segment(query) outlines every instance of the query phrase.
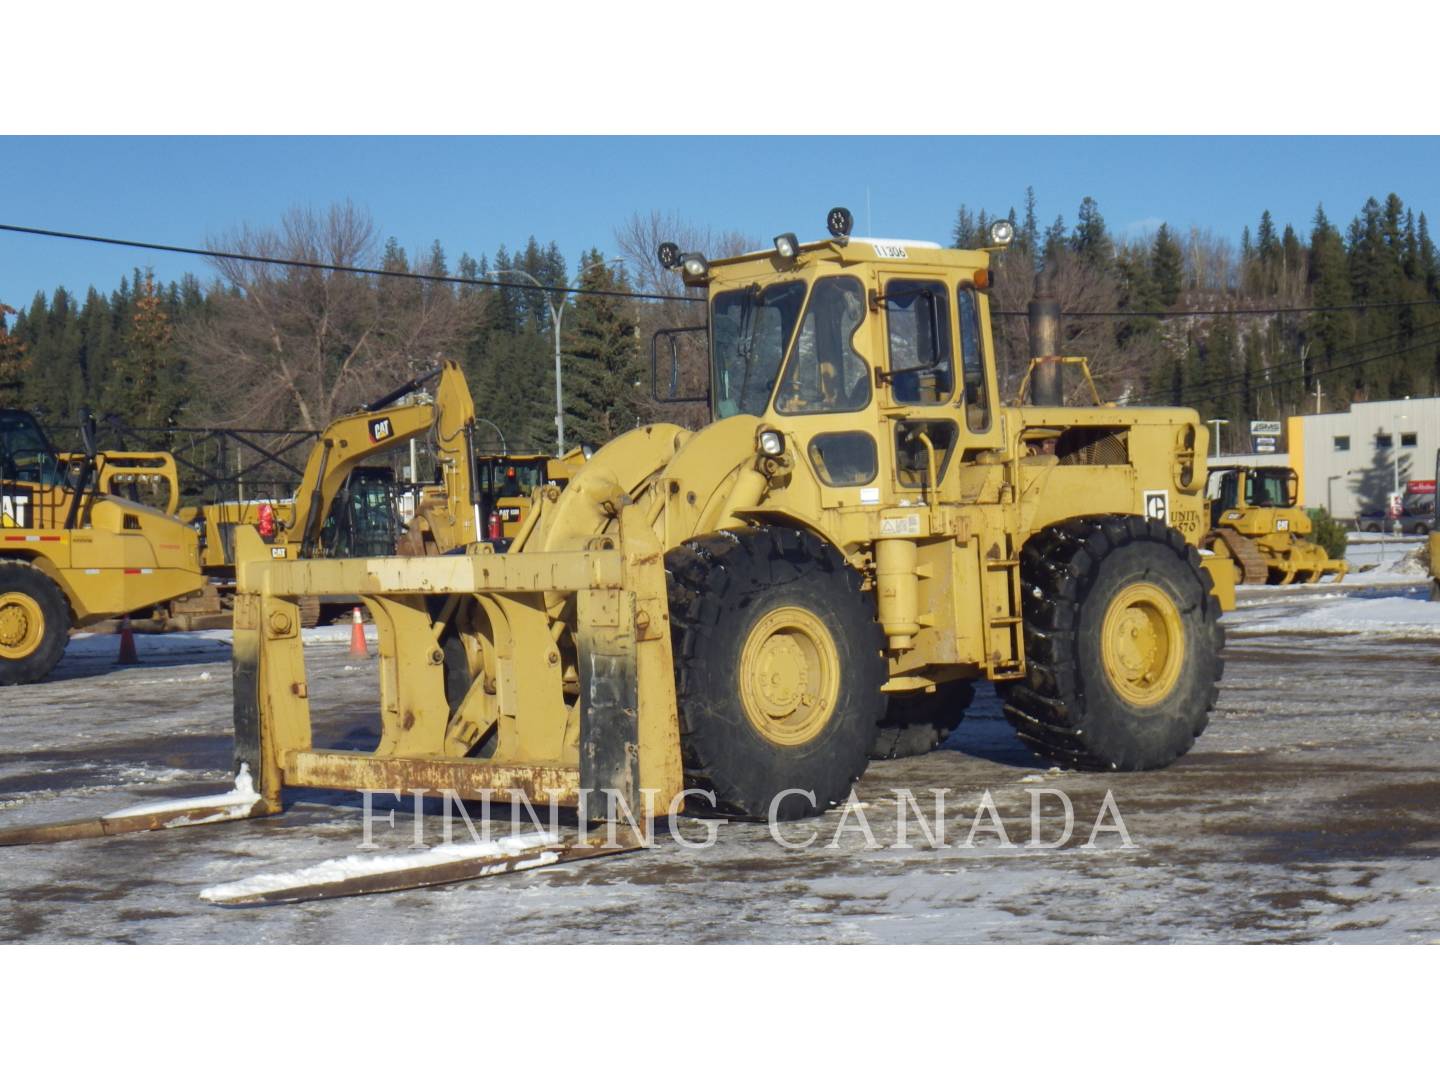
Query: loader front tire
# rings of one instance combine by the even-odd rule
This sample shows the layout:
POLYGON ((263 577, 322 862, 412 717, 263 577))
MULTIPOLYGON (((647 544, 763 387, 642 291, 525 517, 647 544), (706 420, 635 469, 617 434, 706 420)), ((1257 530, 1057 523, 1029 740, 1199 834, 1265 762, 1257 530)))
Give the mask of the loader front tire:
POLYGON ((1080 769, 1133 771, 1166 767, 1187 752, 1207 725, 1223 669, 1219 605, 1198 554, 1177 531, 1153 519, 1118 515, 1071 520, 1046 529, 1027 544, 1021 556, 1027 672, 1023 680, 999 684, 1006 715, 1022 739, 1045 758, 1080 769))
POLYGON ((939 747, 959 725, 974 696, 974 684, 969 681, 951 681, 939 685, 932 691, 888 694, 887 711, 878 728, 875 739, 869 751, 870 758, 875 760, 896 759, 923 755, 939 747))
POLYGON ((65 652, 70 624, 69 605, 64 593, 43 573, 24 561, 0 560, 0 685, 15 685, 39 682, 50 674, 65 652))
POLYGON ((886 678, 883 635, 859 576, 836 549, 801 529, 774 527, 732 530, 692 539, 666 556, 682 754, 687 786, 713 794, 714 807, 705 798, 692 801, 692 809, 743 818, 788 820, 821 813, 844 800, 867 765, 867 754, 886 706, 880 688, 886 678))

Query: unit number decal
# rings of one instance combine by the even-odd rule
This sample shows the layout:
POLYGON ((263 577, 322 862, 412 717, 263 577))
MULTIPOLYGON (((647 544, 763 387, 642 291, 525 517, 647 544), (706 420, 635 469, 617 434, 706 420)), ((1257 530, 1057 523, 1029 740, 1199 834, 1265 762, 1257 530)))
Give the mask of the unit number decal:
POLYGON ((908 259, 908 250, 903 246, 898 244, 882 243, 877 242, 872 245, 876 257, 891 259, 908 259))
POLYGON ((1144 504, 1144 512, 1146 517, 1169 524, 1168 491, 1164 490, 1143 492, 1144 504))

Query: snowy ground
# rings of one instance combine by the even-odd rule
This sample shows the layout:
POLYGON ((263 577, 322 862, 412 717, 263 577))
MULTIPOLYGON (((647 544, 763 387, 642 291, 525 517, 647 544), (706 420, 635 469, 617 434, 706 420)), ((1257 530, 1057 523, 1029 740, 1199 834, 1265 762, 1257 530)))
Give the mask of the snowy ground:
MULTIPOLYGON (((1169 771, 1136 775, 1051 774, 1015 740, 988 688, 946 749, 921 759, 874 764, 857 791, 879 847, 868 851, 856 818, 831 848, 840 814, 821 817, 813 847, 787 852, 760 825, 724 824, 713 848, 691 851, 668 839, 652 851, 440 889, 263 909, 221 910, 198 899, 203 888, 266 871, 292 871, 355 852, 361 838, 357 799, 307 791, 279 818, 40 847, 0 849, 0 940, 165 942, 994 941, 1440 941, 1440 692, 1440 604, 1426 604, 1423 580, 1403 566, 1379 565, 1342 586, 1241 589, 1219 707, 1195 751, 1169 771), (914 849, 896 850, 896 788, 910 788, 930 814, 929 788, 947 789, 947 840, 963 842, 986 790, 1016 847, 1002 847, 993 831, 979 833, 974 848, 929 849, 910 818, 914 849), (1032 791, 1063 790, 1075 806, 1075 835, 1059 850, 1030 848, 1032 791), (1107 832, 1083 848, 1109 789, 1134 846, 1107 832)), ((0 690, 0 825, 107 813, 147 799, 178 798, 227 788, 230 751, 228 634, 140 636, 141 668, 113 668, 115 637, 78 638, 50 683, 0 690)), ((376 665, 347 655, 348 626, 309 632, 311 696, 321 736, 332 745, 364 743, 372 726, 376 665)), ((375 837, 388 850, 404 852, 412 820, 403 812, 375 837)), ((1041 839, 1057 839, 1064 822, 1055 796, 1042 796, 1041 839)), ((795 824, 781 835, 802 842, 815 825, 795 824)), ((432 817, 426 841, 441 840, 432 817)))

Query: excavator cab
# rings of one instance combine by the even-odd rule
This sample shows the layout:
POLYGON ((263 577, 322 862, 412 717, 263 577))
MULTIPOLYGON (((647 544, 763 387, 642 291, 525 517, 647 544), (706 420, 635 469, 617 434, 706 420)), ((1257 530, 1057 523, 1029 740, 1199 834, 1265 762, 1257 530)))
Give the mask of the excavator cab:
POLYGON ((360 466, 351 471, 342 489, 335 498, 321 532, 320 549, 323 557, 338 558, 393 556, 404 529, 397 507, 398 492, 394 471, 391 467, 360 466))

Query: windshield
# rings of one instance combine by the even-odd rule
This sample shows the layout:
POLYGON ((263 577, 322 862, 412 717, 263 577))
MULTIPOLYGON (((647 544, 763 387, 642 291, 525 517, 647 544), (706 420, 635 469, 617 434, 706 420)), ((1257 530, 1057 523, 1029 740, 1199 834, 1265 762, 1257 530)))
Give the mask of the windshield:
POLYGON ((751 288, 718 293, 712 302, 712 335, 716 416, 722 418, 744 413, 763 415, 771 396, 782 360, 795 327, 806 290, 804 281, 777 283, 762 290, 751 288))
POLYGON ((1267 469, 1248 471, 1246 482, 1246 501, 1249 506, 1264 507, 1287 508, 1292 505, 1289 493, 1289 472, 1285 470, 1276 470, 1267 469))
POLYGON ((51 485, 58 485, 64 482, 65 476, 43 431, 32 415, 21 410, 0 410, 0 475, 6 479, 51 485))
POLYGON ((508 458, 492 458, 479 462, 479 481, 481 490, 490 495, 502 498, 528 498, 535 487, 546 484, 545 459, 520 460, 508 458))

